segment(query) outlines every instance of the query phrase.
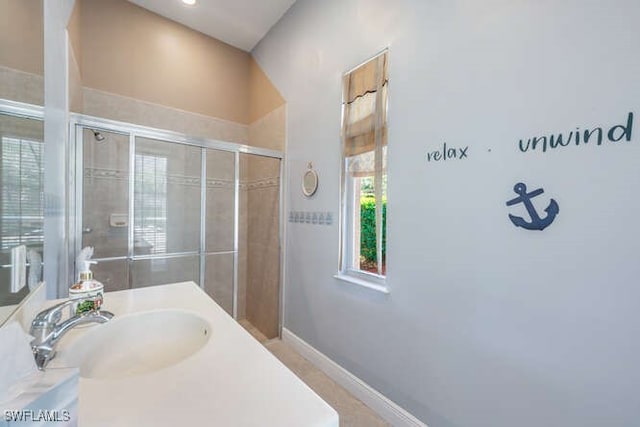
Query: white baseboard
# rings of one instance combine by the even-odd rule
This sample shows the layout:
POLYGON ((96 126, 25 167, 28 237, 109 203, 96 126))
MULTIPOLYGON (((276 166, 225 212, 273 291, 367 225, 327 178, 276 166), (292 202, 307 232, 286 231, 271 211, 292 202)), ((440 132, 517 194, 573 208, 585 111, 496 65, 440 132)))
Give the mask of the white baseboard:
POLYGON ((374 411, 382 418, 393 426, 398 427, 429 427, 392 401, 371 387, 363 381, 336 363, 319 351, 287 329, 283 327, 282 332, 282 340, 286 343, 290 345, 304 357, 374 411))

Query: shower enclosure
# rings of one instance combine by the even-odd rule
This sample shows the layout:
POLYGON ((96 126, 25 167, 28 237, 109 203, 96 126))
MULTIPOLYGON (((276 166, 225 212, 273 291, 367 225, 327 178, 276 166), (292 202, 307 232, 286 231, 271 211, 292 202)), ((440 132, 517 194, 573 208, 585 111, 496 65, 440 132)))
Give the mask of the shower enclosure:
POLYGON ((220 141, 195 138, 177 133, 73 114, 70 125, 72 164, 71 179, 75 187, 70 203, 70 258, 74 259, 82 247, 93 246, 96 264, 93 268, 95 277, 104 284, 106 292, 185 281, 194 281, 231 315, 238 319, 247 319, 269 338, 279 334, 281 290, 280 282, 281 260, 280 250, 282 153, 220 141))

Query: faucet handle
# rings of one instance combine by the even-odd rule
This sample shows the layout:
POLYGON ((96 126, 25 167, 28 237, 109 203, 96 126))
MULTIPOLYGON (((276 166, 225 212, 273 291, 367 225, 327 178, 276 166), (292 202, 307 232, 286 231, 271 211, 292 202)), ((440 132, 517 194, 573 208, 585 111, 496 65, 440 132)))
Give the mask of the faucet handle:
POLYGON ((62 317, 62 310, 66 307, 75 303, 81 303, 88 300, 93 300, 96 298, 93 296, 86 297, 72 299, 69 299, 46 309, 37 314, 32 322, 32 327, 53 326, 57 325, 60 321, 62 317))
POLYGON ((37 326, 53 326, 57 325, 60 321, 62 317, 62 311, 64 308, 77 302, 82 302, 85 298, 80 298, 82 299, 67 300, 57 304, 44 310, 37 314, 32 322, 32 327, 37 326))

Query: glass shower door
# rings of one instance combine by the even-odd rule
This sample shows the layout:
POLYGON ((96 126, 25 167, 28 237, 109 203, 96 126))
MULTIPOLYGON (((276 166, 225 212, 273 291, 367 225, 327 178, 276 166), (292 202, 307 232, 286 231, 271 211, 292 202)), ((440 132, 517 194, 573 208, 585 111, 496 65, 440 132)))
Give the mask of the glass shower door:
POLYGON ((78 189, 82 210, 78 215, 82 222, 77 227, 78 240, 76 251, 85 246, 94 246, 94 257, 99 263, 93 268, 96 279, 103 282, 107 291, 135 288, 187 281, 196 282, 229 314, 244 318, 246 285, 241 287, 242 296, 238 296, 238 282, 245 276, 246 254, 241 268, 238 252, 239 239, 246 239, 247 214, 239 216, 239 209, 247 209, 247 197, 240 198, 240 154, 236 152, 140 136, 113 128, 114 132, 92 129, 79 124, 82 141, 77 176, 82 178, 82 187, 78 189))
POLYGON ((136 138, 135 152, 134 209, 132 287, 140 287, 185 281, 194 281, 200 284, 201 183, 202 149, 198 147, 144 138, 136 138))
POLYGON ((234 314, 234 308, 237 304, 237 297, 234 293, 236 279, 235 264, 237 259, 235 230, 236 226, 236 167, 235 162, 236 154, 229 152, 211 149, 206 149, 206 160, 205 169, 206 173, 205 238, 205 252, 204 256, 205 268, 205 274, 204 289, 218 304, 230 314, 234 314))
POLYGON ((128 265, 129 205, 129 135, 83 128, 82 133, 82 210, 81 247, 94 246, 94 258, 100 261, 92 267, 95 277, 103 283, 106 291, 129 289, 128 265))

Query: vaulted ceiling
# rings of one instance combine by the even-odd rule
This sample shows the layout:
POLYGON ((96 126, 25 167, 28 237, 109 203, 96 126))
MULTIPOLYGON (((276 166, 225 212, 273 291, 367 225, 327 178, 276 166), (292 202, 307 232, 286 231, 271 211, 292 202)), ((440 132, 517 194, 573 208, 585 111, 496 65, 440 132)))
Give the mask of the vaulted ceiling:
POLYGON ((149 10, 246 51, 251 51, 254 47, 296 0, 199 0, 192 6, 186 5, 180 0, 129 0, 130 2, 149 10))

